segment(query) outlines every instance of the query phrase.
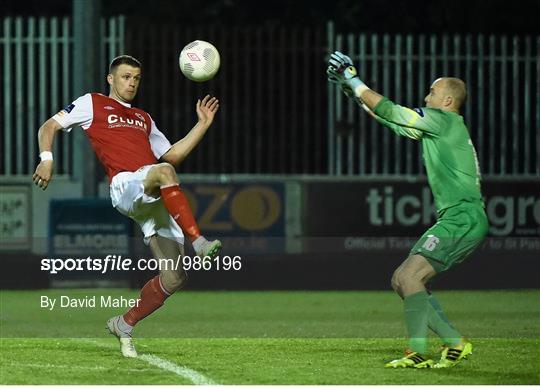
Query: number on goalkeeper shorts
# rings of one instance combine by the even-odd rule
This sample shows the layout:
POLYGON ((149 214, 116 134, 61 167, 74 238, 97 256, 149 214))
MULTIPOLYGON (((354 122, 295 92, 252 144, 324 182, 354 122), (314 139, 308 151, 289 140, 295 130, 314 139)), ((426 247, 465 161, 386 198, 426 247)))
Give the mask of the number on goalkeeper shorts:
POLYGON ((428 251, 433 251, 437 246, 440 240, 436 236, 432 235, 428 235, 428 236, 422 247, 428 251))

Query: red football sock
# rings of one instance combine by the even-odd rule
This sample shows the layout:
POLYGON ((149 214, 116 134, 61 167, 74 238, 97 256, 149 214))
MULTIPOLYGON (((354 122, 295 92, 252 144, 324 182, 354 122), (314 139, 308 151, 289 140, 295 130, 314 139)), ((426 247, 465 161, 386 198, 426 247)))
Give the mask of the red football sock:
POLYGON ((162 287, 160 277, 158 275, 147 282, 142 289, 140 295, 140 299, 137 306, 134 307, 123 315, 124 321, 131 326, 135 326, 137 322, 149 315, 162 306, 165 300, 170 294, 166 292, 164 288, 162 287))
POLYGON ((186 197, 177 184, 172 186, 161 187, 161 196, 164 202, 166 209, 187 236, 191 243, 201 235, 201 234, 186 197))

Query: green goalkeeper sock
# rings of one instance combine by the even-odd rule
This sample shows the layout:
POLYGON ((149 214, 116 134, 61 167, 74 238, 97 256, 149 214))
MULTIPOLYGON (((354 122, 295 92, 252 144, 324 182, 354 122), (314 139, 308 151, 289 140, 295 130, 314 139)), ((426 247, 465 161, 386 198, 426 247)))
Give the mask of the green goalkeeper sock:
POLYGON ((428 324, 429 328, 441 338, 446 345, 453 347, 457 345, 461 342, 461 335, 452 325, 442 309, 436 298, 430 294, 428 298, 429 304, 428 324))
POLYGON ((412 351, 424 354, 427 352, 427 342, 428 320, 428 316, 430 307, 428 299, 428 294, 426 290, 409 295, 404 298, 405 319, 409 337, 409 346, 412 351))

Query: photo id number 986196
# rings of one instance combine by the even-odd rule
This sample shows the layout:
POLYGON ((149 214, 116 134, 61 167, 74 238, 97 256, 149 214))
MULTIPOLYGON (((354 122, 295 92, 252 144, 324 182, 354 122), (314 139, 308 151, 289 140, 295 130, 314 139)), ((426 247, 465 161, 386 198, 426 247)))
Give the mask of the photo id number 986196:
POLYGON ((217 256, 213 258, 208 257, 192 256, 194 257, 186 256, 182 256, 182 265, 185 271, 193 270, 198 271, 202 270, 207 271, 213 270, 222 271, 239 271, 242 267, 242 262, 240 256, 229 257, 231 256, 217 256))

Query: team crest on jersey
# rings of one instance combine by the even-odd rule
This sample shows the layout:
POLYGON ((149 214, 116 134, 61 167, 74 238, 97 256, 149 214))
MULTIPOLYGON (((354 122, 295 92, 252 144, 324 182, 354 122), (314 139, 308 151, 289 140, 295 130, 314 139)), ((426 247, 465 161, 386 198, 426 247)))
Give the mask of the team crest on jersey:
POLYGON ((113 107, 109 105, 105 106, 104 105, 104 109, 109 110, 114 110, 114 107, 113 107))
POLYGON ((414 108, 413 110, 422 117, 424 117, 424 113, 422 109, 418 108, 414 108))
POLYGON ((135 113, 135 116, 142 120, 144 123, 145 119, 143 115, 139 113, 135 113))

